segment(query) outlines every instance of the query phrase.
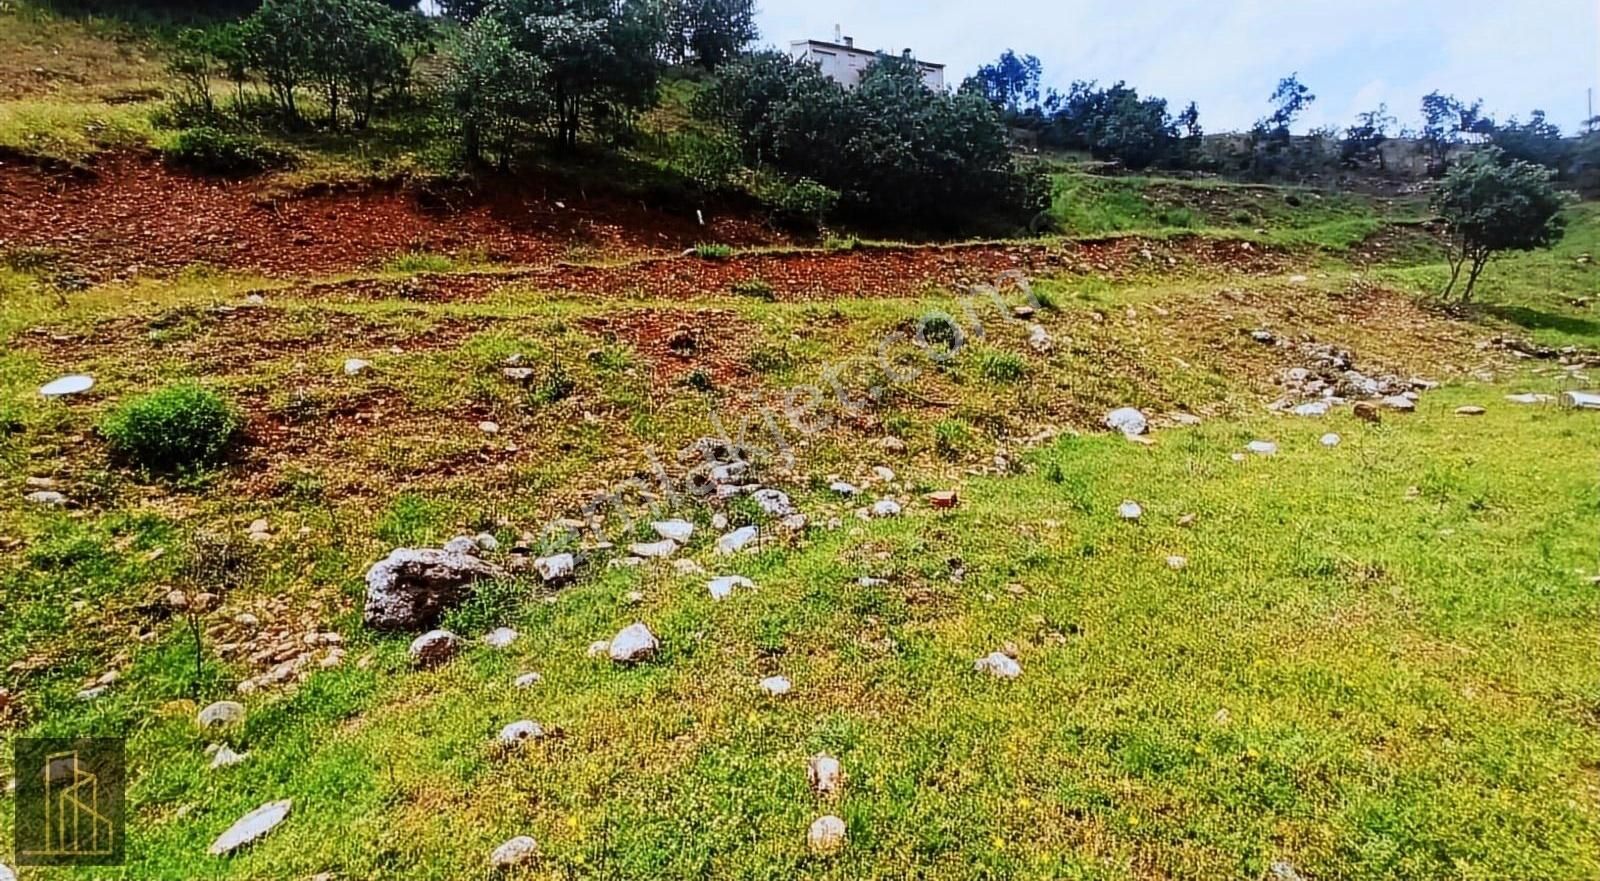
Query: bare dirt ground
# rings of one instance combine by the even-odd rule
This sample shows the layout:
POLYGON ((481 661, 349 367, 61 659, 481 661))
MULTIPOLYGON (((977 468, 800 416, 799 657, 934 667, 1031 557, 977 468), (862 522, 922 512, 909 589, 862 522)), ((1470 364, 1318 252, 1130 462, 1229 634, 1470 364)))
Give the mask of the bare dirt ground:
POLYGON ((90 174, 53 171, 19 161, 0 161, 0 249, 47 249, 92 281, 201 264, 278 276, 303 277, 369 268, 398 253, 415 250, 443 253, 471 252, 495 261, 532 265, 547 264, 591 249, 622 256, 675 253, 704 240, 743 245, 774 244, 782 238, 758 223, 739 216, 709 214, 702 226, 692 207, 666 211, 623 197, 589 195, 531 182, 516 186, 497 186, 481 196, 398 187, 365 187, 294 196, 274 192, 262 179, 226 180, 174 171, 146 157, 125 154, 102 157, 90 174))

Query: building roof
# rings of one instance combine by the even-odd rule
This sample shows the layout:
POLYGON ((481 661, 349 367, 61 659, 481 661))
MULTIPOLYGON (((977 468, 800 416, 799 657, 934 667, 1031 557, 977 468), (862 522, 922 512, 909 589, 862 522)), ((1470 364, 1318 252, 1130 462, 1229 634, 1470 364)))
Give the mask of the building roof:
MULTIPOLYGON (((825 40, 807 39, 791 41, 791 46, 802 44, 857 54, 876 56, 881 55, 893 57, 891 53, 878 50, 870 50, 825 40)), ((920 65, 925 67, 943 69, 946 65, 939 63, 929 62, 918 59, 914 59, 920 65)))

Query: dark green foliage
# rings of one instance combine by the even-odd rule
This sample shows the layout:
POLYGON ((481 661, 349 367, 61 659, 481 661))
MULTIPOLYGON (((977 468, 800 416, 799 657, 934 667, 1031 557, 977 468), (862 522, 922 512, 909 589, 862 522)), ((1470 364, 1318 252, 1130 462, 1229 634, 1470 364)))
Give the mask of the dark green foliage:
POLYGON ((914 60, 885 57, 869 68, 856 88, 848 91, 812 66, 772 51, 748 56, 725 67, 716 83, 696 98, 695 115, 718 126, 738 141, 744 164, 753 169, 771 169, 791 181, 808 180, 817 186, 805 194, 808 211, 823 207, 831 190, 838 193, 840 207, 854 216, 927 228, 954 227, 982 215, 1020 220, 1043 208, 1047 188, 1013 164, 1002 119, 991 105, 977 94, 952 95, 925 88, 914 60))
POLYGON ((731 287, 733 293, 742 296, 771 301, 776 296, 771 284, 760 278, 751 278, 734 282, 731 287))
POLYGON ((1534 110, 1527 123, 1520 123, 1515 116, 1503 124, 1493 126, 1490 143, 1504 151, 1506 159, 1522 160, 1544 166, 1562 175, 1575 155, 1575 142, 1564 139, 1558 126, 1549 122, 1543 110, 1534 110))
POLYGON ((1355 168, 1370 164, 1375 161, 1383 168, 1382 144, 1388 140, 1389 129, 1398 121, 1387 113, 1387 105, 1381 104, 1377 109, 1360 114, 1355 124, 1346 129, 1341 146, 1341 162, 1347 167, 1355 168))
POLYGON ((1013 115, 1022 113, 1027 106, 1039 104, 1042 63, 1035 55, 1020 56, 1008 48, 993 64, 984 65, 962 85, 963 90, 975 90, 999 109, 1013 115))
POLYGON ((1491 147, 1476 151, 1453 164, 1434 195, 1434 207, 1446 221, 1453 241, 1449 257, 1453 273, 1443 295, 1450 298, 1465 267, 1469 270, 1460 301, 1470 300, 1476 281, 1489 260, 1498 252, 1531 250, 1548 247, 1560 239, 1566 226, 1562 212, 1566 199, 1551 183, 1552 173, 1539 165, 1507 157, 1499 148, 1491 147))
POLYGON ((515 151, 550 108, 550 102, 539 87, 546 68, 542 61, 517 46, 512 29, 497 17, 483 16, 475 18, 464 30, 451 56, 444 92, 449 107, 459 124, 463 151, 469 163, 478 163, 488 150, 502 170, 508 168, 515 151))
POLYGON ((734 253, 732 246, 721 243, 699 243, 694 248, 694 252, 697 257, 708 260, 725 260, 731 258, 734 253))
POLYGON ((187 382, 167 387, 124 403, 102 421, 100 430, 114 454, 135 465, 154 471, 183 472, 215 464, 220 461, 234 439, 239 427, 238 418, 230 404, 220 395, 195 383, 187 382))
POLYGON ((730 60, 760 35, 754 22, 755 9, 753 0, 675 0, 666 6, 665 38, 667 50, 676 61, 692 60, 708 70, 714 70, 730 60))
POLYGON ((212 126, 199 126, 183 130, 172 145, 163 151, 168 161, 198 171, 216 174, 248 174, 283 165, 288 161, 284 154, 266 145, 254 136, 234 134, 212 126))
POLYGON ((542 404, 553 404, 570 397, 576 387, 576 383, 566 371, 560 361, 554 361, 544 375, 534 393, 536 401, 542 404))
POLYGON ((1418 134, 1426 147, 1435 173, 1443 173, 1448 151, 1452 145, 1460 142, 1463 134, 1488 134, 1493 128, 1493 122, 1483 115, 1481 98, 1469 104, 1436 90, 1423 97, 1421 103, 1423 126, 1418 134))
POLYGON ((1059 98, 1058 107, 1045 133, 1046 142, 1070 149, 1086 150, 1098 159, 1119 161, 1126 167, 1137 170, 1153 166, 1184 167, 1191 164, 1201 138, 1197 107, 1191 103, 1177 118, 1170 115, 1165 98, 1141 98, 1136 90, 1121 82, 1102 90, 1093 82, 1075 82, 1066 96, 1059 98))

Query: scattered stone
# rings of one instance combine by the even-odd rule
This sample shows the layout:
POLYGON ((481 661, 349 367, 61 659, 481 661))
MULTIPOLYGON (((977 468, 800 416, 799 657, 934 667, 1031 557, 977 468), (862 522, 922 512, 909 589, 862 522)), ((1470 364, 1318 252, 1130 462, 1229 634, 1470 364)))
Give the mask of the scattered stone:
POLYGON ((775 489, 766 488, 758 490, 750 495, 753 500, 766 514, 776 517, 783 517, 794 513, 794 508, 787 494, 775 489))
POLYGON ((532 368, 524 367, 507 367, 502 369, 502 374, 506 379, 514 382, 523 383, 528 382, 534 376, 535 372, 532 368))
POLYGON ((900 438, 892 436, 887 436, 879 441, 879 446, 887 452, 896 453, 902 453, 906 451, 907 447, 906 443, 900 438))
POLYGON ((824 797, 835 797, 843 793, 844 777, 841 765, 838 759, 826 754, 818 754, 808 759, 807 772, 808 783, 816 793, 824 797))
POLYGON ((718 577, 709 581, 707 586, 711 597, 715 600, 721 600, 727 598, 737 588, 753 589, 755 585, 750 579, 736 575, 718 577))
POLYGON ((25 479, 25 486, 29 489, 56 489, 56 483, 54 478, 31 476, 25 479))
POLYGON ((1376 424, 1381 421, 1381 417, 1378 407, 1372 403, 1367 401, 1358 401, 1353 408, 1353 413, 1357 418, 1370 423, 1376 424))
POLYGON ((366 576, 367 590, 363 620, 368 626, 385 630, 416 629, 433 625, 446 608, 456 605, 468 597, 478 579, 504 578, 504 571, 469 554, 430 549, 399 548, 371 567, 366 576))
POLYGON ((933 508, 947 509, 956 507, 958 500, 957 492, 953 490, 929 492, 924 497, 933 508))
POLYGON ((1326 401, 1314 401, 1295 406, 1291 411, 1294 415, 1308 417, 1318 417, 1326 415, 1329 412, 1330 406, 1326 401))
POLYGON ((1330 432, 1322 435, 1319 441, 1324 447, 1336 447, 1341 443, 1342 439, 1339 434, 1330 432))
POLYGON ((538 847, 535 840, 528 836, 517 836, 496 847, 490 856, 490 865, 496 869, 508 869, 531 862, 538 856, 538 847))
POLYGON ((46 384, 39 389, 39 395, 46 397, 59 397, 82 393, 93 387, 95 381, 91 376, 83 374, 72 374, 61 377, 46 384))
POLYGON ((619 632, 607 645, 607 654, 612 661, 619 663, 632 663, 648 659, 659 650, 659 642, 643 622, 630 625, 619 632))
POLYGON ((591 643, 586 650, 586 656, 591 659, 594 659, 608 656, 610 647, 610 641, 600 640, 591 643))
POLYGON ((720 555, 726 555, 736 553, 756 538, 759 531, 753 526, 744 526, 725 534, 718 539, 715 545, 715 552, 720 555))
POLYGON ((1188 528, 1192 527, 1199 517, 1194 513, 1185 513, 1178 518, 1175 522, 1178 527, 1183 528, 1188 528))
POLYGON ((98 685, 80 690, 76 695, 77 699, 84 701, 91 701, 100 697, 108 690, 109 686, 103 685, 98 685))
POLYGON ((501 428, 496 422, 488 420, 478 422, 478 427, 480 431, 486 434, 497 434, 501 428))
POLYGON ((443 550, 448 554, 461 554, 472 555, 479 549, 474 537, 462 535, 452 538, 443 545, 443 550))
POLYGON ((536 722, 525 720, 520 720, 504 726, 499 733, 498 742, 504 747, 511 749, 516 749, 521 747, 531 740, 544 738, 544 729, 536 722))
POLYGON ((1053 350, 1054 342, 1047 330, 1040 324, 1034 323, 1027 326, 1028 333, 1027 342, 1031 349, 1041 355, 1048 354, 1053 350))
POLYGON ((420 668, 430 668, 445 663, 459 653, 462 645, 459 637, 447 630, 437 629, 419 636, 410 644, 409 655, 414 665, 420 668))
POLYGON ((1547 394, 1529 393, 1507 395, 1506 400, 1513 403, 1534 405, 1550 403, 1554 401, 1553 396, 1547 394))
POLYGON ((1455 410, 1455 414, 1459 416, 1480 416, 1486 413, 1485 408, 1477 406, 1468 405, 1459 407, 1455 410))
POLYGON ((547 584, 557 584, 567 581, 572 577, 575 567, 575 559, 572 553, 562 553, 554 555, 535 559, 533 566, 543 582, 547 584))
POLYGON ((726 529, 730 522, 726 514, 719 512, 712 516, 711 523, 712 528, 719 531, 726 529))
POLYGON ((519 638, 519 633, 514 629, 507 627, 500 627, 491 631, 483 637, 483 642, 486 646, 497 649, 504 649, 513 644, 519 638))
POLYGON ((1027 320, 1033 318, 1036 313, 1036 309, 1030 305, 1017 305, 1012 308, 1012 313, 1015 318, 1022 320, 1027 320))
POLYGON ((681 544, 687 543, 694 531, 694 525, 687 521, 679 519, 653 522, 652 527, 659 537, 681 544))
POLYGON ((1118 512, 1119 517, 1124 520, 1135 521, 1139 520, 1142 516, 1143 511, 1142 507, 1138 502, 1130 500, 1126 500, 1119 505, 1118 512))
POLYGON ((1271 863, 1269 870, 1274 881, 1304 881, 1303 877, 1293 865, 1286 861, 1278 860, 1271 863))
POLYGON ((1277 444, 1269 441, 1256 440, 1248 443, 1246 448, 1251 452, 1259 455, 1268 456, 1275 455, 1278 450, 1277 444))
POLYGON ((513 687, 520 689, 528 689, 542 682, 543 676, 536 672, 528 672, 520 675, 513 680, 513 687))
POLYGON ((873 475, 878 480, 882 482, 891 482, 895 480, 896 474, 892 469, 886 466, 879 465, 872 468, 873 475))
POLYGON ((987 673, 993 677, 1008 680, 1017 678, 1022 673, 1021 668, 1015 659, 1002 652, 994 652, 986 656, 978 659, 975 663, 975 669, 979 672, 987 673))
POLYGON ((1390 395, 1381 399, 1380 403, 1383 407, 1401 412, 1411 412, 1415 410, 1416 404, 1412 398, 1402 395, 1390 395))
POLYGON ((291 800, 286 799, 268 803, 250 812, 236 822, 211 844, 207 852, 214 856, 228 855, 268 834, 286 818, 292 806, 291 800))
POLYGON ((1307 283, 1309 280, 1308 276, 1301 274, 1297 274, 1289 277, 1288 282, 1291 284, 1301 285, 1307 283))
POLYGON ((372 368, 372 362, 362 359, 352 358, 346 360, 343 365, 343 372, 348 376, 356 376, 372 368))
POLYGON ((761 679, 758 686, 765 695, 776 697, 788 694, 792 689, 792 682, 784 676, 773 676, 761 679))
POLYGON ((1256 342, 1268 345, 1276 343, 1276 338, 1271 332, 1264 329, 1258 329, 1250 332, 1251 338, 1256 342))
POLYGON ((633 543, 629 545, 628 549, 631 554, 644 559, 653 559, 671 557, 678 549, 678 543, 670 539, 665 539, 650 543, 633 543))
POLYGON ((1581 391, 1573 390, 1564 392, 1560 396, 1561 403, 1565 406, 1581 409, 1600 409, 1600 393, 1589 391, 1581 391))
POLYGON ((859 494, 860 489, 854 485, 843 481, 835 481, 829 484, 829 489, 833 492, 848 497, 852 497, 859 494))
POLYGON ((67 499, 62 493, 48 490, 38 490, 25 495, 25 500, 31 503, 49 507, 64 507, 67 503, 67 499))
POLYGON ((1179 555, 1171 555, 1166 558, 1166 563, 1169 568, 1175 571, 1181 570, 1185 568, 1188 562, 1186 557, 1179 555))
POLYGON ((836 853, 845 846, 847 832, 845 822, 837 816, 829 815, 818 818, 812 823, 808 831, 807 838, 808 847, 814 855, 830 855, 836 853))
POLYGON ((0 881, 17 881, 17 877, 13 871, 7 866, 3 864, 0 864, 0 881))
POLYGON ((257 616, 248 612, 241 612, 234 617, 234 623, 241 628, 250 629, 255 629, 260 626, 260 622, 257 616))
POLYGON ((1124 407, 1112 411, 1105 417, 1104 424, 1110 429, 1121 432, 1125 436, 1132 437, 1147 434, 1149 427, 1148 419, 1140 410, 1130 407, 1124 407))
POLYGON ((236 752, 224 743, 217 748, 209 765, 210 770, 216 770, 234 766, 242 762, 248 757, 248 753, 240 753, 236 752))
POLYGON ((806 515, 799 513, 795 513, 784 517, 779 522, 780 528, 788 532, 798 532, 805 529, 808 521, 806 515))
POLYGON ((870 511, 871 516, 879 518, 885 518, 898 516, 902 511, 901 505, 896 501, 892 499, 880 499, 871 506, 870 511))
POLYGON ((499 540, 493 534, 486 532, 482 532, 473 537, 473 539, 478 549, 487 552, 493 552, 498 550, 500 546, 499 540))
POLYGON ((242 704, 234 701, 217 701, 200 710, 197 716, 197 721, 202 729, 213 729, 233 726, 242 722, 245 718, 246 710, 242 704))

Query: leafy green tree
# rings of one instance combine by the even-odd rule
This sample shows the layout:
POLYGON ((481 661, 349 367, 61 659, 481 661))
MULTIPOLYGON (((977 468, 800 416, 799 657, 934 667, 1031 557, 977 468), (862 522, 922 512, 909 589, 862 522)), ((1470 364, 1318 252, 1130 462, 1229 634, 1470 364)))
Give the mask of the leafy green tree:
POLYGON ((741 50, 760 36, 754 22, 755 9, 753 0, 668 0, 668 5, 662 14, 666 20, 666 36, 669 54, 676 60, 692 59, 706 69, 714 71, 735 57, 741 50))
POLYGON ((540 86, 545 70, 542 62, 516 46, 513 32, 498 18, 483 15, 467 25, 449 58, 445 89, 448 105, 460 123, 463 151, 470 164, 480 163, 486 149, 493 153, 498 166, 504 171, 532 126, 544 118, 550 109, 540 86))
POLYGON ((1349 167, 1356 167, 1376 161, 1381 169, 1385 167, 1381 147, 1389 138, 1388 133, 1391 127, 1397 124, 1397 120, 1388 114, 1386 104, 1380 104, 1377 109, 1360 113, 1355 124, 1347 128, 1340 144, 1342 162, 1349 167))
POLYGON ((1436 172, 1443 173, 1450 146, 1460 143, 1464 134, 1488 135, 1495 129, 1494 123, 1482 113, 1482 100, 1475 100, 1470 104, 1436 90, 1421 98, 1422 127, 1418 135, 1436 172))
POLYGON ((658 50, 665 42, 665 21, 658 8, 645 0, 506 0, 488 9, 511 30, 516 47, 541 61, 541 88, 551 100, 547 126, 562 149, 575 148, 581 131, 601 132, 625 126, 635 114, 654 104, 660 65, 658 50))
POLYGON ((1013 116, 1021 114, 1026 107, 1039 105, 1043 63, 1034 55, 1019 55, 1008 48, 994 63, 983 66, 962 85, 964 89, 976 91, 1001 110, 1013 116))
POLYGON ((1052 142, 1068 148, 1086 150, 1098 159, 1119 161, 1129 168, 1141 169, 1160 164, 1180 166, 1188 163, 1201 135, 1198 107, 1191 103, 1177 119, 1169 114, 1166 100, 1158 97, 1141 98, 1135 90, 1121 81, 1108 88, 1099 88, 1095 82, 1075 82, 1061 100, 1048 134, 1052 142))
POLYGON ((211 88, 213 78, 223 73, 222 65, 214 51, 212 31, 200 28, 187 28, 179 32, 167 56, 166 69, 179 83, 179 105, 209 118, 215 115, 215 103, 211 88))
POLYGON ((1466 269, 1466 283, 1458 301, 1469 302, 1482 270, 1496 254, 1506 251, 1524 251, 1547 248, 1560 239, 1565 230, 1564 197, 1551 183, 1552 173, 1541 165, 1508 158, 1498 147, 1490 147, 1474 152, 1453 164, 1442 180, 1433 198, 1434 207, 1446 222, 1452 242, 1449 258, 1452 276, 1442 295, 1449 299, 1466 269))
POLYGON ((1495 126, 1489 137, 1491 143, 1503 150, 1508 158, 1531 162, 1553 169, 1561 176, 1574 156, 1575 144, 1563 138, 1560 128, 1547 120, 1543 110, 1534 110, 1527 123, 1520 123, 1514 116, 1506 124, 1495 126))
POLYGON ((1287 133, 1293 123, 1308 106, 1315 102, 1316 98, 1309 88, 1298 80, 1298 73, 1293 73, 1281 79, 1269 99, 1269 103, 1274 107, 1272 113, 1258 124, 1270 131, 1287 133))

